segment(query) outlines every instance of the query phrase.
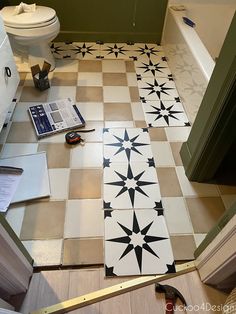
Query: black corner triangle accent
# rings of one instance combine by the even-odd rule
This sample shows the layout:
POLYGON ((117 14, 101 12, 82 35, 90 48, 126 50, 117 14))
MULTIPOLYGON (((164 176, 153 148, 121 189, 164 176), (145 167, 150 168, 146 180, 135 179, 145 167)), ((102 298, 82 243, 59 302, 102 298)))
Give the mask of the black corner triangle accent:
POLYGON ((104 210, 104 219, 106 219, 108 217, 112 217, 112 214, 113 210, 104 210))
POLYGON ((103 161, 103 168, 110 167, 111 161, 110 163, 110 159, 108 159, 104 158, 103 161))
POLYGON ((166 264, 168 271, 167 269, 166 273, 176 273, 175 263, 173 261, 173 264, 166 264))
POLYGON ((190 122, 186 122, 185 125, 186 126, 191 126, 190 122))
POLYGON ((112 209, 111 204, 111 202, 107 202, 103 201, 103 208, 106 209, 112 209))
POLYGON ((114 272, 114 266, 112 267, 108 267, 106 264, 105 266, 105 276, 111 277, 112 276, 117 276, 114 272))
POLYGON ((103 128, 103 133, 109 132, 109 128, 103 128))
POLYGON ((157 202, 155 202, 154 210, 155 209, 163 209, 163 206, 161 201, 157 202))
POLYGON ((155 164, 153 156, 152 158, 148 158, 148 162, 147 162, 149 167, 155 167, 155 164))
POLYGON ((142 128, 143 132, 147 132, 148 134, 148 131, 149 133, 148 128, 142 128))

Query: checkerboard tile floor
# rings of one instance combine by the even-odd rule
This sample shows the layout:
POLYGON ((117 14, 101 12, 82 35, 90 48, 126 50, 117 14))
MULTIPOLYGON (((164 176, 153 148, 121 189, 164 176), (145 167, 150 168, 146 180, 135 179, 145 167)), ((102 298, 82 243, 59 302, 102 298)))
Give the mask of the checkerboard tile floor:
MULTIPOLYGON (((137 44, 132 47, 125 44, 110 44, 98 45, 94 43, 53 43, 54 55, 60 58, 56 60, 56 70, 49 75, 51 88, 41 93, 33 87, 30 73, 26 64, 19 65, 21 80, 16 96, 18 101, 11 123, 0 134, 0 144, 1 158, 43 151, 47 152, 48 164, 52 195, 50 199, 37 200, 25 203, 11 205, 6 215, 8 221, 34 258, 36 266, 63 265, 104 264, 103 242, 104 232, 104 219, 102 213, 103 204, 103 128, 143 128, 148 127, 140 98, 136 70, 139 75, 143 75, 143 69, 137 69, 142 61, 145 65, 150 57, 162 67, 164 55, 161 47, 154 45, 137 44), (32 104, 66 97, 70 97, 76 101, 86 121, 86 128, 95 128, 95 132, 83 134, 86 143, 84 147, 78 146, 70 147, 65 144, 64 134, 55 135, 38 141, 26 109, 32 104), (68 53, 68 46, 73 52, 73 60, 68 53)), ((225 210, 236 198, 236 187, 189 182, 185 175, 179 152, 181 145, 187 139, 191 126, 169 126, 164 123, 160 127, 149 127, 150 143, 153 153, 162 202, 175 260, 191 260, 195 249, 225 210)), ((154 72, 154 77, 158 77, 156 67, 150 67, 154 72)), ((147 81, 154 78, 142 76, 147 81)), ((169 76, 169 71, 164 72, 169 76)))

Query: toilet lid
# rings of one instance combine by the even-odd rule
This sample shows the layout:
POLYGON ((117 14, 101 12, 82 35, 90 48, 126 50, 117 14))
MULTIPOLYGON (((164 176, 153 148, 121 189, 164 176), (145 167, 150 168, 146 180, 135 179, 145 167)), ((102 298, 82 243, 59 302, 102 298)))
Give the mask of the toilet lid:
POLYGON ((22 28, 30 28, 34 27, 38 25, 43 25, 47 24, 56 17, 56 13, 54 9, 43 6, 36 6, 36 10, 33 12, 27 13, 23 13, 16 15, 14 14, 15 6, 6 6, 8 7, 4 7, 1 11, 1 14, 5 25, 17 28, 17 27, 22 28))

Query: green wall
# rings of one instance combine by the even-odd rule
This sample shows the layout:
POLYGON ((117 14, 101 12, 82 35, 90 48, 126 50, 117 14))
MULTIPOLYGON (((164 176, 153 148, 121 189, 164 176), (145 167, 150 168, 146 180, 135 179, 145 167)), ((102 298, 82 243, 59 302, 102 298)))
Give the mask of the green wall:
MULTIPOLYGON (((37 4, 51 7, 55 9, 59 18, 61 25, 61 32, 56 40, 71 41, 94 41, 117 42, 151 42, 160 43, 167 3, 167 0, 120 0, 116 1, 112 0, 70 0, 66 1, 60 0, 40 0, 36 1, 28 0, 27 3, 37 3, 37 4)), ((0 2, 4 5, 14 5, 19 4, 20 0, 4 0, 0 2)))

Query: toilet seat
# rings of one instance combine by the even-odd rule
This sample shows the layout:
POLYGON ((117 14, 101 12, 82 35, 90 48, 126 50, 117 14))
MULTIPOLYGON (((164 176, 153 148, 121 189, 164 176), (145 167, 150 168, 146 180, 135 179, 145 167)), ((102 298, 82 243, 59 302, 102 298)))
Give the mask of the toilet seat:
POLYGON ((7 6, 7 7, 2 8, 1 13, 5 26, 13 28, 29 29, 47 26, 54 23, 57 19, 56 13, 54 9, 43 6, 36 6, 36 11, 34 12, 27 13, 23 13, 16 15, 14 14, 15 6, 7 6))

